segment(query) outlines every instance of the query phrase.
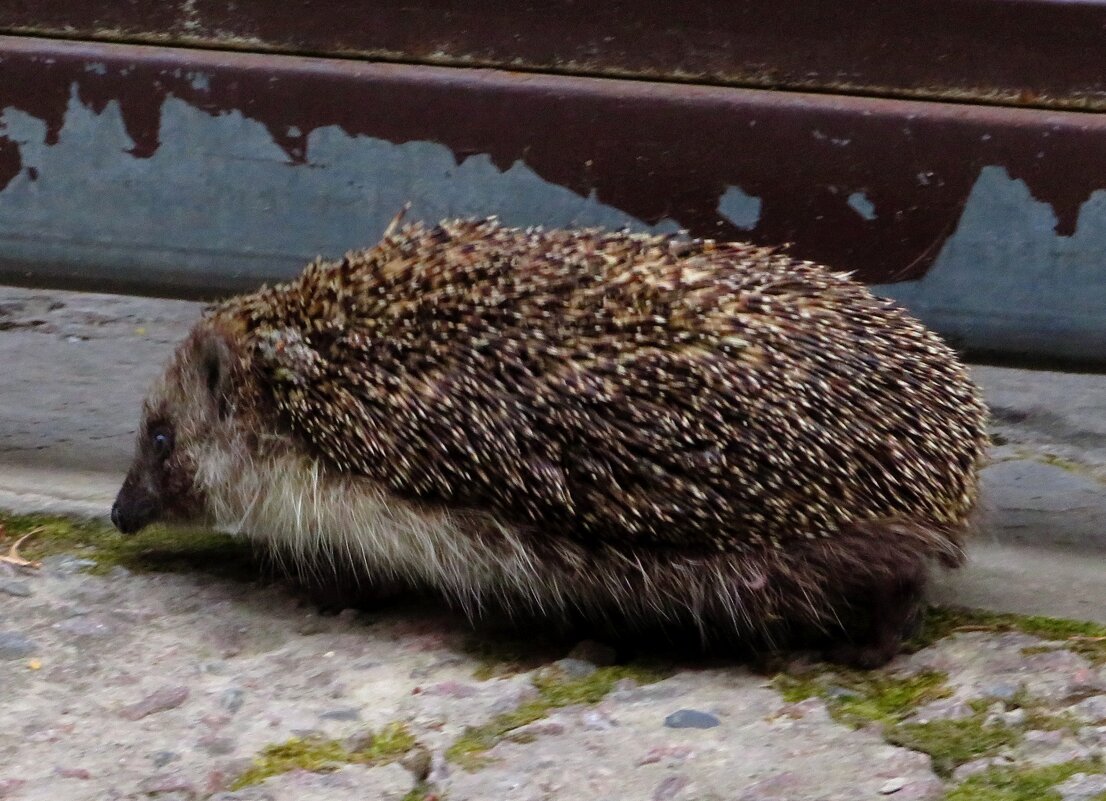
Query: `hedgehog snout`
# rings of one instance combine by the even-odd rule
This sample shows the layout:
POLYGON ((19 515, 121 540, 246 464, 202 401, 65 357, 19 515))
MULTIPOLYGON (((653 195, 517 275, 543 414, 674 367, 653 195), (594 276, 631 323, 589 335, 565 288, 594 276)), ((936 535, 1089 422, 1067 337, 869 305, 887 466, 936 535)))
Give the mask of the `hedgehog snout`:
POLYGON ((136 533, 155 521, 160 514, 162 505, 157 495, 144 486, 144 482, 137 480, 133 474, 127 477, 116 498, 111 510, 111 521, 121 533, 128 535, 136 533))

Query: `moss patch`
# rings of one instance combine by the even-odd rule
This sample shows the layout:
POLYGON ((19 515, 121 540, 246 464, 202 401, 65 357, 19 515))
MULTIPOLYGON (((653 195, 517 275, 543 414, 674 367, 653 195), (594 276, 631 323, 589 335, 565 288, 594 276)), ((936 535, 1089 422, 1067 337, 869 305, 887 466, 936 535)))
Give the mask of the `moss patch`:
POLYGON ((939 672, 926 672, 900 677, 871 672, 841 671, 801 675, 780 674, 772 680, 772 684, 785 700, 792 703, 814 697, 823 698, 832 717, 840 722, 856 727, 871 723, 896 724, 906 717, 912 710, 928 702, 950 696, 952 692, 946 683, 947 675, 939 672))
POLYGON ((900 724, 887 729, 883 735, 888 742, 928 754, 931 758, 934 770, 940 777, 947 778, 959 766, 975 759, 997 755, 1003 748, 1015 746, 1022 740, 1022 733, 1018 730, 1002 725, 984 726, 985 715, 978 713, 967 718, 915 723, 900 724))
POLYGON ((1052 466, 1071 472, 1081 473, 1086 472, 1086 468, 1082 465, 1074 461, 1052 453, 1042 453, 1035 456, 1036 460, 1041 463, 1052 466))
POLYGON ((420 782, 400 799, 400 801, 429 801, 440 798, 431 786, 424 782, 420 782))
POLYGON ((283 743, 267 746, 254 760, 254 764, 231 784, 232 791, 260 783, 273 776, 297 769, 312 772, 324 772, 336 770, 348 764, 380 765, 397 760, 416 745, 416 740, 402 724, 389 724, 376 734, 363 738, 361 745, 351 749, 336 740, 317 738, 293 738, 283 743))
POLYGON ((0 521, 7 535, 0 548, 10 547, 10 543, 27 533, 35 532, 21 547, 21 552, 27 559, 38 560, 55 555, 68 554, 95 562, 88 572, 102 574, 119 565, 135 572, 204 572, 220 576, 251 580, 258 576, 259 564, 248 544, 225 535, 206 530, 153 526, 134 536, 125 537, 106 524, 95 521, 36 515, 11 515, 0 512, 0 521))
MULTIPOLYGON (((1083 725, 1078 718, 1070 712, 1053 713, 1047 702, 1031 697, 1023 685, 1005 705, 1006 709, 1022 709, 1025 714, 1024 720, 1018 725, 1021 730, 1066 731, 1075 735, 1083 725)), ((995 701, 991 699, 977 699, 970 702, 970 706, 978 713, 985 713, 995 701)))
POLYGON ((446 751, 446 758, 468 771, 476 770, 488 764, 486 752, 501 741, 509 737, 514 730, 546 717, 552 709, 579 704, 589 705, 597 703, 610 693, 616 683, 623 679, 631 679, 640 684, 649 684, 663 679, 667 674, 659 670, 637 666, 614 666, 601 668, 586 677, 569 679, 557 670, 547 670, 534 677, 533 684, 538 693, 537 697, 521 704, 514 710, 497 716, 484 725, 468 728, 446 751))
POLYGON ((1031 616, 949 607, 934 607, 929 610, 918 632, 906 645, 907 651, 916 651, 956 632, 979 631, 999 633, 1016 631, 1059 643, 1058 647, 1062 647, 1084 656, 1097 665, 1106 664, 1106 625, 1084 621, 1077 621, 1041 616, 1031 616))
POLYGON ((993 768, 969 778, 945 794, 945 801, 1060 801, 1061 795, 1053 788, 1078 773, 1102 773, 1102 764, 1090 761, 1075 761, 1057 765, 1030 769, 1006 768, 993 768))

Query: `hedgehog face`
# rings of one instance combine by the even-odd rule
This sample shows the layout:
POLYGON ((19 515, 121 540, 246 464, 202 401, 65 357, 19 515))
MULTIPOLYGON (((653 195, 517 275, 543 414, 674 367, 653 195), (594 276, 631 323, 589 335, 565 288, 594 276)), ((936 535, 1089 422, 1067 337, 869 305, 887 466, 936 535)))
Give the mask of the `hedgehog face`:
POLYGON ((152 389, 145 402, 133 462, 112 509, 112 521, 122 533, 130 534, 158 521, 196 522, 204 517, 207 507, 203 482, 197 476, 198 468, 222 451, 229 453, 235 443, 242 440, 233 411, 237 369, 228 339, 206 324, 201 324, 181 346, 165 372, 152 389))

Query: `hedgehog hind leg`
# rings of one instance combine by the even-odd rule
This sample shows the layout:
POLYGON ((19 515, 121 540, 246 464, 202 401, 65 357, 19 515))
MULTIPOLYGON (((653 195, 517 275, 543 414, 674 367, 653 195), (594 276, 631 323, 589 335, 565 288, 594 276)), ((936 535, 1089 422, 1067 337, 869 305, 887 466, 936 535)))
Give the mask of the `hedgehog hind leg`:
POLYGON ((963 553, 957 540, 949 531, 929 526, 874 522, 854 525, 843 537, 844 541, 860 547, 846 548, 842 560, 850 564, 835 564, 834 569, 852 577, 843 590, 842 617, 847 622, 843 628, 846 639, 829 650, 827 656, 831 661, 862 669, 871 669, 884 665, 898 654, 904 642, 921 622, 931 560, 935 560, 948 567, 956 567, 963 562, 963 553))
POLYGON ((837 644, 825 654, 830 661, 859 669, 874 669, 882 666, 898 655, 904 641, 917 625, 921 617, 926 579, 925 565, 918 563, 897 574, 874 582, 851 602, 852 610, 869 619, 847 632, 848 640, 837 644))

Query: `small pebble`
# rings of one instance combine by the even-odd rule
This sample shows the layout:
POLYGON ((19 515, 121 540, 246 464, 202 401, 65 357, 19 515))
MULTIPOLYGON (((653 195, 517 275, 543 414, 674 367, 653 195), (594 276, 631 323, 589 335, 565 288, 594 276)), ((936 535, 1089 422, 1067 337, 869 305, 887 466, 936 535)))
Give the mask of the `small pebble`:
POLYGON ((87 780, 91 779, 91 773, 87 769, 79 768, 58 768, 56 772, 60 777, 87 780))
POLYGON ((197 745, 208 754, 217 756, 232 753, 235 748, 235 742, 230 738, 211 735, 205 735, 198 740, 197 745))
POLYGON ((341 721, 357 721, 361 719, 361 715, 358 709, 351 708, 341 708, 320 713, 320 717, 325 719, 341 721))
POLYGON ((225 690, 220 696, 219 703, 222 708, 232 714, 235 714, 243 705, 245 694, 242 689, 236 687, 232 687, 225 690))
POLYGON ((55 556, 48 557, 42 560, 43 567, 50 573, 61 577, 74 575, 97 564, 94 560, 84 559, 68 555, 62 554, 55 556))
POLYGON ((718 726, 720 722, 716 716, 701 711, 690 709, 682 709, 665 717, 664 726, 671 728, 686 728, 705 729, 718 726))
POLYGON ((888 795, 896 793, 903 789, 907 783, 906 779, 901 777, 895 777, 883 783, 879 789, 879 794, 888 795))
POLYGON ((603 731, 611 729, 618 725, 616 721, 606 711, 599 709, 585 711, 581 716, 581 721, 584 729, 590 731, 603 731))
POLYGON ((190 693, 187 687, 179 686, 172 686, 159 689, 134 704, 124 707, 120 713, 121 717, 134 721, 141 719, 150 715, 170 710, 181 706, 187 699, 190 693))
POLYGON ((982 690, 982 695, 987 698, 1003 701, 1008 701, 1013 699, 1018 694, 1021 689, 1021 685, 1005 682, 1001 682, 986 686, 982 690))
POLYGON ((675 797, 690 781, 684 776, 676 774, 677 775, 671 775, 662 780, 655 790, 652 797, 653 801, 669 801, 675 797))
POLYGON ((13 632, 0 632, 0 661, 8 661, 26 658, 37 652, 37 647, 34 642, 20 634, 13 632))
POLYGON ((1076 773, 1067 780, 1054 788, 1060 795, 1063 801, 1094 801, 1106 794, 1106 775, 1100 774, 1094 774, 1076 773))
POLYGON ((7 779, 0 779, 0 798, 6 798, 9 794, 13 794, 18 791, 26 784, 25 780, 13 778, 7 779))
POLYGON ((565 658, 552 663, 569 678, 583 678, 595 673, 598 668, 593 663, 579 659, 573 658, 565 658))
POLYGON ((412 774, 417 782, 421 782, 425 780, 429 774, 432 766, 432 754, 425 748, 420 746, 415 748, 410 751, 400 759, 400 764, 412 774))
POLYGON ((7 578, 0 578, 0 592, 9 595, 17 597, 29 597, 34 593, 30 586, 25 582, 7 578))
POLYGON ((474 696, 478 694, 477 688, 469 684, 450 680, 425 687, 420 691, 428 694, 456 698, 466 698, 474 696))
POLYGON ((198 797, 198 792, 196 786, 188 777, 174 773, 168 774, 151 776, 140 783, 139 788, 145 794, 154 796, 162 794, 175 793, 182 793, 187 797, 198 797))
POLYGON ((179 758, 179 754, 171 751, 158 751, 151 755, 151 759, 155 767, 160 768, 179 758))
POLYGON ((1075 698, 1092 696, 1106 689, 1106 683, 1096 670, 1088 668, 1081 668, 1074 672, 1068 684, 1068 698, 1075 698))

